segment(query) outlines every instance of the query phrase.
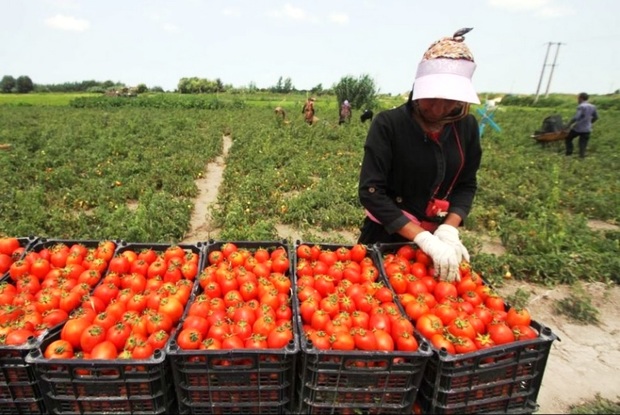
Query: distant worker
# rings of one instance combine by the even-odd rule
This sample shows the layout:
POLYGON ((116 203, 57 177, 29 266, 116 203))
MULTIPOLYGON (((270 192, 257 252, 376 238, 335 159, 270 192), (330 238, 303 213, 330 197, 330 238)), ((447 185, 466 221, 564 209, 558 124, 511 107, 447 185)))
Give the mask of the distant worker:
POLYGON ((276 107, 274 111, 276 116, 280 117, 283 121, 286 117, 286 115, 285 111, 282 107, 278 106, 279 107, 276 107))
POLYGON ((349 122, 351 118, 351 106, 348 100, 344 100, 340 108, 339 119, 339 125, 340 125, 346 122, 349 122))
POLYGON ((372 110, 367 109, 361 114, 360 119, 360 121, 363 123, 367 121, 367 120, 372 121, 374 116, 374 114, 372 110))
POLYGON ((596 106, 588 102, 589 96, 587 93, 583 92, 578 95, 578 104, 576 112, 568 124, 570 130, 565 140, 567 157, 573 154, 573 141, 575 137, 579 137, 579 156, 584 159, 587 146, 592 130, 592 125, 599 119, 596 106))
POLYGON ((303 107, 302 110, 302 114, 304 114, 304 118, 306 122, 310 125, 312 125, 314 121, 315 111, 314 103, 315 99, 316 98, 310 97, 306 102, 303 107))

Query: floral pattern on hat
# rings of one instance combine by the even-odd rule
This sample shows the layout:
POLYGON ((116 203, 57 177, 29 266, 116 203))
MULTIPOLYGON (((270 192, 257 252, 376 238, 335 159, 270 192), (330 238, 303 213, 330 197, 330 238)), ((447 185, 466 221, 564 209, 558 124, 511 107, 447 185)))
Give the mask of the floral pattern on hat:
POLYGON ((447 59, 462 59, 474 62, 474 59, 472 53, 464 42, 464 35, 472 29, 470 28, 466 28, 458 31, 451 37, 445 37, 433 43, 423 55, 423 60, 427 60, 440 58, 447 59))

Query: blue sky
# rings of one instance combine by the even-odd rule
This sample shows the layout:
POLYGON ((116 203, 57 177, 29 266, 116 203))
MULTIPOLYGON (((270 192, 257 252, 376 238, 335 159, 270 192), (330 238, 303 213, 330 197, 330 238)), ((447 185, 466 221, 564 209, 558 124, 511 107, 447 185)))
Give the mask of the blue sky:
POLYGON ((131 86, 140 83, 173 91, 182 77, 218 78, 237 87, 253 84, 261 88, 274 86, 280 77, 289 78, 297 89, 310 89, 320 84, 327 89, 346 76, 370 75, 382 93, 404 93, 411 88, 417 65, 427 47, 434 41, 463 27, 474 27, 465 39, 478 65, 473 82, 479 92, 534 94, 538 88, 546 52, 550 49, 539 93, 546 93, 557 43, 561 43, 549 88, 550 93, 576 93, 605 94, 620 89, 620 26, 616 21, 620 13, 620 0, 435 0, 317 0, 313 1, 181 0, 3 0, 0 30, 0 76, 29 76, 36 84, 53 84, 86 80, 117 81, 131 86))

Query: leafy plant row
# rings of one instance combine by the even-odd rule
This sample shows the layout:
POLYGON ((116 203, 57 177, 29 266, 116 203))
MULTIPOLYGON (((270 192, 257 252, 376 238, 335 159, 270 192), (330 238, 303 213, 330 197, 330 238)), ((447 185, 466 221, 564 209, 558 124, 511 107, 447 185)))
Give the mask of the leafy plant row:
MULTIPOLYGON (((287 112, 287 124, 274 117, 272 108, 262 105, 212 110, 174 108, 108 108, 6 107, 0 113, 0 143, 11 143, 11 150, 0 152, 0 188, 4 189, 0 204, 0 234, 22 236, 31 235, 75 239, 121 239, 133 241, 168 242, 181 241, 187 231, 197 190, 194 180, 204 174, 206 164, 222 152, 222 134, 230 134, 233 140, 213 217, 223 240, 279 240, 278 225, 288 225, 301 231, 304 239, 340 243, 339 230, 356 234, 364 214, 357 197, 357 182, 368 123, 361 124, 355 114, 351 123, 337 126, 337 111, 319 108, 320 122, 309 127, 294 108, 287 112)), ((573 114, 571 109, 500 107, 494 116, 502 131, 486 129, 482 138, 483 161, 479 176, 479 191, 464 234, 476 267, 491 281, 502 278, 508 269, 516 277, 552 284, 579 280, 620 281, 620 233, 616 230, 592 230, 587 222, 594 219, 614 224, 620 223, 619 160, 614 133, 620 126, 620 119, 615 111, 602 110, 584 160, 564 156, 562 141, 542 146, 530 137, 546 116, 559 112, 566 120, 573 114), (499 256, 481 253, 482 235, 498 236, 506 248, 506 254, 499 256)), ((132 102, 136 98, 116 98, 132 102)))

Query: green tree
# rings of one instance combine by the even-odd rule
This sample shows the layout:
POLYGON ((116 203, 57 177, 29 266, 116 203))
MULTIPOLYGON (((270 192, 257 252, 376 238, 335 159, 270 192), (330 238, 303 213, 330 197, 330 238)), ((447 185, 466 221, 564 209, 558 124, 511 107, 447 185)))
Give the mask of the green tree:
POLYGON ((11 93, 15 87, 16 85, 16 81, 14 77, 9 75, 5 75, 0 82, 0 91, 4 93, 11 93))
POLYGON ((136 86, 136 92, 140 94, 148 92, 148 88, 146 84, 142 83, 141 83, 136 86))
POLYGON ((31 79, 27 76, 21 76, 17 78, 16 83, 16 89, 18 93, 28 93, 34 90, 34 85, 31 79))
POLYGON ((311 88, 310 92, 314 95, 321 95, 325 92, 321 83, 319 83, 319 84, 312 88, 311 88))
POLYGON ((286 78, 284 82, 283 91, 281 92, 288 93, 292 92, 294 88, 291 78, 289 77, 290 78, 286 78))
POLYGON ((374 80, 368 75, 365 74, 356 79, 351 76, 344 76, 337 84, 333 86, 333 91, 337 98, 339 104, 346 100, 348 100, 353 109, 367 108, 371 109, 376 107, 378 90, 376 89, 374 80))

